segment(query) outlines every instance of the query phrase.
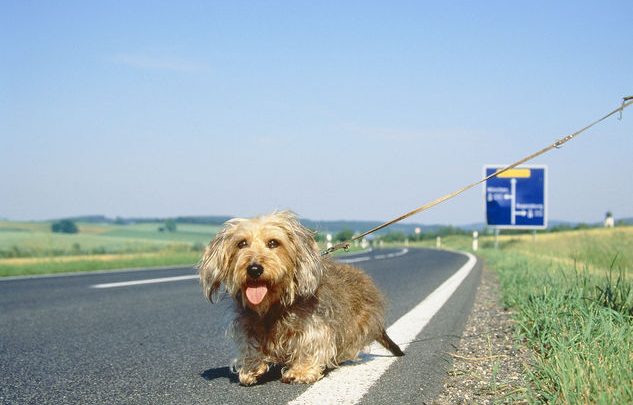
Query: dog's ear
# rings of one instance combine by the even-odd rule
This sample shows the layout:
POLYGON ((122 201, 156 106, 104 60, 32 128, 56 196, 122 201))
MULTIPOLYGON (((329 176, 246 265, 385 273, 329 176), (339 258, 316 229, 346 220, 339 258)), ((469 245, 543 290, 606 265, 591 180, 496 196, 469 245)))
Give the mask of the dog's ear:
POLYGON ((231 244, 230 243, 231 235, 236 223, 240 219, 234 219, 226 222, 224 226, 210 242, 197 266, 199 273, 200 281, 204 293, 211 302, 218 302, 218 292, 221 285, 228 278, 230 262, 233 253, 231 244))
POLYGON ((288 228, 288 236, 292 245, 295 261, 295 272, 294 277, 296 294, 300 296, 308 296, 314 294, 320 283, 322 272, 321 259, 317 243, 314 238, 314 232, 300 224, 295 214, 290 211, 282 211, 275 214, 285 219, 283 221, 288 228))

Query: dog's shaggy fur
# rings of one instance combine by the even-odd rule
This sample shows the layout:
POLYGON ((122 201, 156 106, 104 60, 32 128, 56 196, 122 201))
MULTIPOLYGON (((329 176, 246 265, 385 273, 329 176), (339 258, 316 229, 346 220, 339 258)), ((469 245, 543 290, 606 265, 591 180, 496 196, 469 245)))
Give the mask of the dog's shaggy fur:
POLYGON ((301 225, 292 212, 284 211, 251 219, 236 218, 228 221, 208 246, 198 267, 202 286, 207 297, 214 302, 222 284, 235 301, 236 318, 233 325, 233 331, 240 353, 235 365, 241 385, 253 385, 274 363, 282 366, 282 381, 288 383, 312 383, 322 378, 325 368, 333 368, 347 360, 355 359, 360 351, 375 339, 395 355, 403 355, 402 351, 387 335, 384 328, 384 300, 371 278, 356 268, 321 257, 312 232, 301 225))

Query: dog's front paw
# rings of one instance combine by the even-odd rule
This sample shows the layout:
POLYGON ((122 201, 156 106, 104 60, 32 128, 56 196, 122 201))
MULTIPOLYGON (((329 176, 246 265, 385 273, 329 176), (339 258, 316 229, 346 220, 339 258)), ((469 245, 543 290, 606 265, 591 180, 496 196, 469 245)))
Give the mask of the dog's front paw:
POLYGON ((240 384, 247 386, 254 385, 259 377, 263 375, 268 369, 267 363, 262 363, 254 369, 245 370, 244 368, 240 369, 239 373, 238 373, 240 384))
POLYGON ((286 370, 282 371, 282 376, 281 381, 285 383, 296 384, 308 384, 313 383, 319 380, 323 377, 322 369, 320 367, 314 368, 306 368, 294 366, 286 370))

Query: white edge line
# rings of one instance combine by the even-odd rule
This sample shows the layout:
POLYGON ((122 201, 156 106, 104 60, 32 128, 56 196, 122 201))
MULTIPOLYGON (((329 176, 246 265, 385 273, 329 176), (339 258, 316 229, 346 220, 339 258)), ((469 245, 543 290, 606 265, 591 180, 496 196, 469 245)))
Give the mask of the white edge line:
MULTIPOLYGON (((331 372, 325 377, 310 387, 301 395, 288 403, 292 405, 317 403, 322 404, 354 404, 361 400, 371 387, 382 375, 397 358, 383 348, 375 341, 369 348, 369 354, 362 357, 360 361, 348 364, 331 372)), ((453 294, 476 265, 477 261, 475 256, 466 252, 458 252, 467 256, 468 260, 463 266, 415 307, 392 324, 387 330, 391 338, 398 343, 403 350, 418 336, 433 317, 443 306, 453 294)))
POLYGON ((194 279, 198 279, 200 277, 197 275, 187 275, 181 276, 159 278, 138 280, 121 282, 106 283, 100 284, 91 285, 90 288, 100 289, 122 287, 140 285, 161 283, 178 281, 194 279))

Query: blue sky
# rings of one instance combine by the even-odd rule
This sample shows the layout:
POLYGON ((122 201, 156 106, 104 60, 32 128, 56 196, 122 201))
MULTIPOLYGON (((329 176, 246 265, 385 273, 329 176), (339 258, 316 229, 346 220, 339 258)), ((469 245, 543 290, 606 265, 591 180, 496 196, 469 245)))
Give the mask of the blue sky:
MULTIPOLYGON (((466 2, 187 2, 65 2, 4 1, 0 5, 0 170, 3 175, 0 202, 0 217, 18 220, 97 214, 112 216, 253 215, 287 207, 310 219, 388 219, 480 178, 484 163, 510 163, 587 124, 617 106, 623 96, 633 95, 633 45, 630 22, 633 15, 633 2, 532 1, 466 2)), ((633 217, 633 109, 625 111, 623 120, 610 119, 563 148, 534 161, 549 167, 549 218, 578 221, 600 221, 608 209, 617 217, 633 217)), ((479 188, 414 218, 413 222, 462 224, 483 221, 483 194, 479 188)))

